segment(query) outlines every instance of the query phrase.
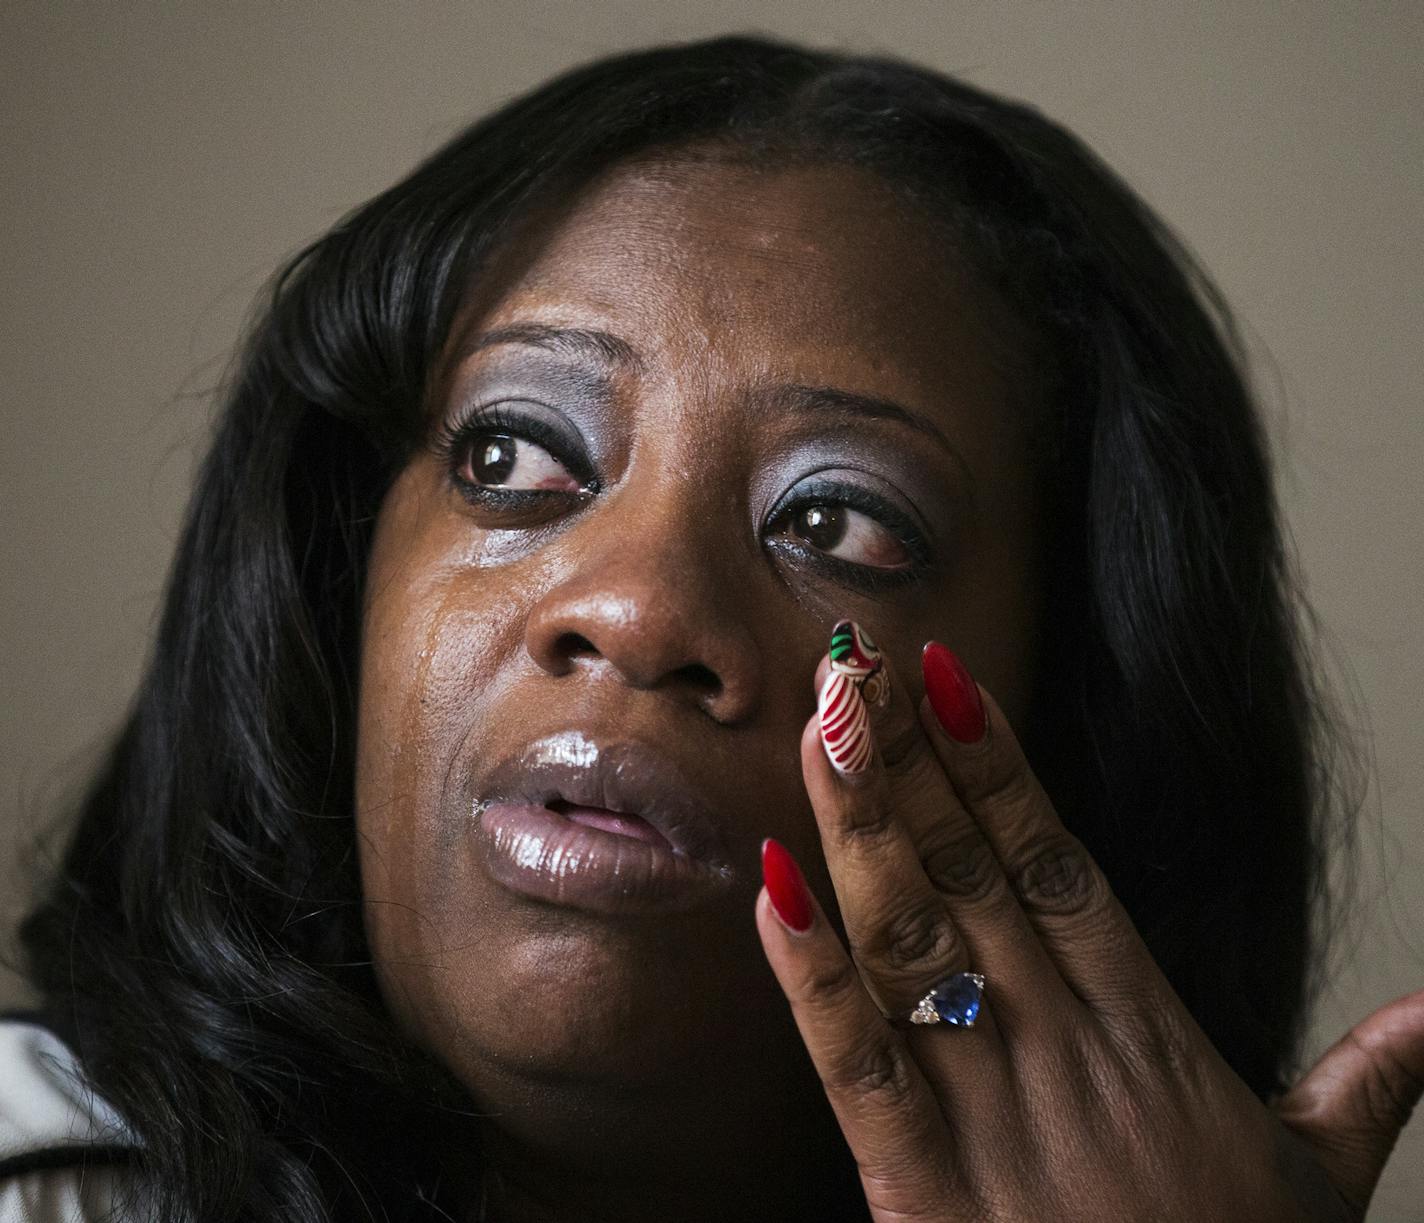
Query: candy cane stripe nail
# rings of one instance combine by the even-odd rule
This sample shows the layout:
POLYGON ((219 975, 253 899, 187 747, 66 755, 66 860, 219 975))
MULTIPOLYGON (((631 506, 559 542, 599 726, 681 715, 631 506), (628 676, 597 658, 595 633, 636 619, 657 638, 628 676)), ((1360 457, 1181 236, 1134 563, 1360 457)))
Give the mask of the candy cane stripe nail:
POLYGON ((868 711, 856 685, 851 678, 837 671, 830 671, 819 695, 818 708, 823 746, 832 765, 843 774, 860 773, 869 765, 873 752, 868 711))
POLYGON ((854 621, 842 620, 833 628, 828 653, 829 666, 831 670, 848 676, 856 682, 864 699, 879 708, 888 703, 889 694, 888 679, 883 669, 883 653, 865 631, 854 621))

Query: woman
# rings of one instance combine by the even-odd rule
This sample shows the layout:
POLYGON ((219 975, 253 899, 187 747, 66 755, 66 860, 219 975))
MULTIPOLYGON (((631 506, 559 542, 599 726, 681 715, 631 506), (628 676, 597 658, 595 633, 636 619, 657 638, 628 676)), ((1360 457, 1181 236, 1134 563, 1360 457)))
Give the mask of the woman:
POLYGON ((1168 233, 1080 143, 1033 112, 916 68, 740 37, 630 54, 573 70, 479 123, 302 254, 280 277, 236 371, 178 555, 156 651, 134 712, 89 797, 61 874, 22 932, 50 1032, 29 1039, 96 1092, 83 1145, 12 1170, 30 1197, 68 1193, 99 1166, 131 1216, 168 1219, 1358 1218, 1424 1076, 1424 995, 1378 1012, 1298 1082, 1293 1058, 1306 1004, 1332 779, 1260 435, 1219 301, 1168 233))

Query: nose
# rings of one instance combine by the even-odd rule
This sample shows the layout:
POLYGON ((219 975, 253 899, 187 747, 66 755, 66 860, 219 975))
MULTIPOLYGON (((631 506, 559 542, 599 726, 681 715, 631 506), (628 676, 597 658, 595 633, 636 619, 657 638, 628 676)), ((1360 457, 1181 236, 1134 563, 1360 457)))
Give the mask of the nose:
POLYGON ((526 650, 540 668, 561 677, 585 669, 640 690, 658 691, 697 707, 720 723, 732 726, 752 716, 762 695, 762 668, 756 636, 750 628, 747 601, 734 595, 748 584, 730 571, 738 562, 726 542, 725 525, 698 518, 682 497, 664 494, 661 509, 643 500, 635 514, 622 513, 612 504, 596 512, 602 520, 583 523, 560 541, 568 551, 559 579, 534 604, 525 626, 526 650))

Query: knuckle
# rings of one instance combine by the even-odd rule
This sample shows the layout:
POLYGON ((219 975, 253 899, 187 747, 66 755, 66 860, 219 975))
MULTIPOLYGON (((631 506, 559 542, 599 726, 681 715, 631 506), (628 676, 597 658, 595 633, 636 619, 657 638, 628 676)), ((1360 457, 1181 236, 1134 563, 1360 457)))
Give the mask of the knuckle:
POLYGON ((1118 1133, 1141 1134, 1151 1133, 1160 1123, 1161 1110, 1170 1100, 1200 1101, 1195 1084, 1178 1081, 1142 1047, 1124 1048, 1116 1044, 1100 1025, 1089 1020, 1065 1024, 1058 1039, 1058 1064, 1066 1074, 1070 1065, 1076 1095, 1099 1110, 1112 1114, 1118 1133))
POLYGON ((1021 762, 1013 764, 993 756, 986 764, 987 772, 973 789, 970 806, 978 805, 995 810, 997 821, 1017 814, 1031 811, 1039 800, 1038 782, 1021 762))
POLYGON ((1204 1061, 1200 1044, 1194 1037, 1195 1025, 1172 1007, 1149 1007, 1144 999, 1129 1030, 1126 1051, 1133 1056, 1132 1067, 1139 1081, 1139 1093, 1144 1099, 1151 1095, 1146 1086, 1155 1083, 1172 1083, 1176 1092, 1195 1095, 1202 1087, 1201 1076, 1210 1063, 1204 1061))
POLYGON ((876 849, 898 833, 898 825, 888 803, 882 801, 882 796, 876 791, 867 794, 864 800, 851 805, 845 812, 838 826, 839 839, 844 846, 857 849, 876 849))
POLYGON ((802 991, 804 997, 818 1007, 835 1010, 849 1001, 856 990, 861 988, 859 976, 854 967, 844 956, 839 956, 832 962, 818 965, 809 971, 803 982, 802 991))
POLYGON ((1410 1119, 1420 1095, 1424 1092, 1424 1080, 1384 1047, 1366 1045, 1355 1038, 1357 1046, 1361 1048, 1368 1068, 1363 1085, 1364 1106, 1369 1120, 1379 1132, 1393 1134, 1404 1127, 1410 1119))
POLYGON ((887 1108, 898 1109, 908 1105, 914 1093, 912 1075, 906 1060, 892 1044, 880 1039, 870 1039, 858 1043, 846 1050, 838 1061, 832 1086, 839 1091, 862 1099, 875 1098, 887 1108))
POLYGON ((870 966, 899 975, 921 971, 928 965, 941 966, 957 954, 960 946, 959 937, 938 904, 921 904, 897 912, 874 929, 857 950, 859 957, 870 966))
POLYGON ((911 722, 890 732, 879 741, 880 757, 885 774, 901 786, 913 788, 931 781, 938 765, 918 724, 911 722))
POLYGON ((874 849, 897 834, 899 826, 895 816, 885 779, 877 774, 858 779, 835 809, 827 824, 841 845, 855 850, 874 849))
MULTIPOLYGON (((1117 1060, 1107 1055, 1095 1031, 1088 1024, 1070 1019, 1059 1018, 1045 1035, 1044 1048, 1041 1055, 1050 1060, 1074 1097, 1096 1105, 1122 1094, 1117 1060)), ((1123 1107, 1131 1109, 1136 1101, 1126 1100, 1123 1107)))
POLYGON ((931 848, 922 858, 922 865, 935 888, 940 892, 956 899, 972 902, 983 901, 992 895, 1002 880, 1000 869, 989 842, 977 832, 970 832, 931 848))
POLYGON ((907 723, 880 737, 879 746, 883 764, 888 772, 897 773, 908 765, 912 765, 923 745, 923 736, 918 726, 912 723, 907 723))
POLYGON ((1056 837, 1035 851, 1014 873, 1013 882, 1014 890, 1027 908, 1048 916, 1069 918, 1094 913, 1105 904, 1107 896, 1106 883, 1083 845, 1072 837, 1056 837))

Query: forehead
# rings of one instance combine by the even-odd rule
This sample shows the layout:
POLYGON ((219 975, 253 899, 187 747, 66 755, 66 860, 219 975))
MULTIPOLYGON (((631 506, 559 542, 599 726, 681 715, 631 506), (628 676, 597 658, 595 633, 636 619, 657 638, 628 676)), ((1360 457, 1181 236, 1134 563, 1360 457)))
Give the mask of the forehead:
POLYGON ((649 162, 614 167, 575 195, 525 221, 483 274, 463 314, 464 326, 496 327, 518 320, 607 326, 654 360, 692 352, 790 368, 814 363, 824 372, 852 377, 887 372, 943 387, 946 375, 962 381, 971 366, 986 376, 993 301, 975 289, 943 232, 872 174, 850 166, 816 165, 767 168, 714 160, 649 162))

